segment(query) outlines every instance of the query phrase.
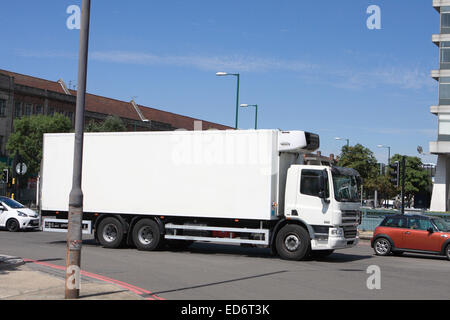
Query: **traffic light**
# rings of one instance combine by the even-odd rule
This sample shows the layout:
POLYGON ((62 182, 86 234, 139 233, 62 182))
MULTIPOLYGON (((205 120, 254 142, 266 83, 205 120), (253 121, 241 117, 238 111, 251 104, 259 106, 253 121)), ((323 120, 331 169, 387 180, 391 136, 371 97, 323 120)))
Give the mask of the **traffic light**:
POLYGON ((397 187, 399 186, 400 176, 400 165, 398 161, 394 162, 396 163, 390 164, 389 165, 389 166, 391 170, 389 172, 390 178, 390 182, 394 184, 393 185, 397 187))
POLYGON ((8 169, 3 169, 3 171, 1 173, 1 177, 0 182, 4 183, 8 183, 9 179, 9 175, 8 177, 9 172, 8 169))

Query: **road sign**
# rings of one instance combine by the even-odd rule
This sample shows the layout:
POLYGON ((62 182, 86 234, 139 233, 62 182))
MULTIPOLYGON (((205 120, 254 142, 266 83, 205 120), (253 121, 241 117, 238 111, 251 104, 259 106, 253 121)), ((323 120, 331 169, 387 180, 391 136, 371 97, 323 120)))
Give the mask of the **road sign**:
POLYGON ((16 165, 16 173, 20 175, 24 175, 27 171, 27 167, 25 163, 21 162, 16 165))

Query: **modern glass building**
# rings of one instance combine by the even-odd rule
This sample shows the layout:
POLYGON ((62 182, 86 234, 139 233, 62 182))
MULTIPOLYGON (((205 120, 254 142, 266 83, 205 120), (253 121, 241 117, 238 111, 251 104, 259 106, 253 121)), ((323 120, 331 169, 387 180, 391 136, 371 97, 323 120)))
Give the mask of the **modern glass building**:
POLYGON ((430 153, 438 155, 430 209, 433 211, 449 211, 449 203, 450 171, 450 0, 433 0, 433 7, 437 10, 440 15, 440 33, 432 35, 432 41, 439 49, 439 70, 432 70, 432 77, 439 82, 438 104, 435 106, 431 106, 430 111, 438 117, 438 134, 437 141, 432 141, 429 145, 430 153))

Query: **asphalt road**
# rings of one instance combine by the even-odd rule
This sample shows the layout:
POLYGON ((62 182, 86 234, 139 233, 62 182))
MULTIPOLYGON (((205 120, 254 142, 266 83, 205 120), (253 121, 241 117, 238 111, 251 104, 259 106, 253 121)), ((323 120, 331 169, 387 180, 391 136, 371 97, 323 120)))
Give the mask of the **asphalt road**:
MULTIPOLYGON (((92 237, 85 237, 82 252, 82 269, 91 272, 129 283, 148 290, 165 299, 227 299, 404 299, 448 299, 450 295, 450 262, 441 257, 406 254, 402 256, 379 257, 374 255, 368 241, 362 241, 357 247, 338 251, 324 259, 295 262, 282 260, 269 254, 268 249, 256 248, 243 248, 238 246, 198 243, 183 251, 170 251, 142 252, 133 248, 107 249, 96 245, 92 237), (367 268, 372 265, 379 266, 381 273, 381 289, 368 290, 367 283, 368 276, 367 268)), ((65 233, 29 232, 10 233, 6 231, 0 231, 0 253, 64 266, 66 253, 65 233)))

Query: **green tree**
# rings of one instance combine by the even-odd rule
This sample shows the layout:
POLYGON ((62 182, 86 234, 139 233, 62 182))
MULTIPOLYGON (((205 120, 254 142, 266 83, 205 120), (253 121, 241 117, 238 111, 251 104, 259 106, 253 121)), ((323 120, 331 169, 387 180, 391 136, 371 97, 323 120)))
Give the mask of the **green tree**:
MULTIPOLYGON (((428 192, 432 182, 429 176, 427 171, 422 167, 422 162, 420 158, 414 157, 406 156, 405 185, 405 197, 407 202, 410 202, 412 198, 415 193, 423 193, 428 192)), ((401 165, 402 156, 396 153, 391 159, 391 164, 398 160, 401 165)), ((401 184, 401 171, 400 174, 400 179, 399 183, 401 184)))
POLYGON ((376 177, 378 170, 377 165, 377 161, 373 154, 373 152, 369 149, 360 144, 356 144, 355 146, 343 146, 340 157, 338 163, 339 166, 352 168, 358 171, 361 176, 364 180, 372 177, 376 177))
POLYGON ((120 117, 113 115, 115 116, 108 116, 103 122, 99 123, 92 120, 88 123, 85 129, 86 132, 122 132, 127 130, 127 129, 120 117))
POLYGON ((386 174, 382 175, 378 175, 374 177, 371 177, 366 180, 364 184, 367 192, 373 193, 376 189, 381 203, 384 201, 383 200, 391 199, 398 195, 400 191, 390 181, 390 177, 386 174))
POLYGON ((43 133, 57 133, 70 132, 72 125, 69 118, 61 114, 55 114, 52 116, 36 115, 14 120, 14 131, 9 137, 6 148, 10 155, 10 157, 14 157, 17 153, 21 156, 27 165, 28 169, 26 173, 31 175, 39 172, 42 157, 43 137, 43 133))

